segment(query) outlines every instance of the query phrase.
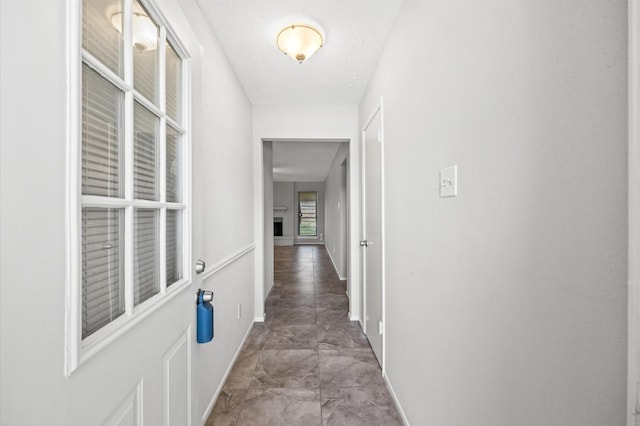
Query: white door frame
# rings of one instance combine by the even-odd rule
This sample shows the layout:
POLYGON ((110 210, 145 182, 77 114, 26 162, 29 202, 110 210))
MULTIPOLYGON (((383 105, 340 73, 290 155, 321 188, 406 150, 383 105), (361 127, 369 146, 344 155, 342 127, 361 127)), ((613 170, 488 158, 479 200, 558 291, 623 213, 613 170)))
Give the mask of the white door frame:
POLYGON ((640 416, 640 273, 640 261, 638 257, 640 250, 640 223, 637 218, 640 213, 640 51, 640 0, 629 0, 629 23, 629 113, 629 184, 629 213, 628 282, 629 287, 628 298, 628 336, 629 340, 628 355, 628 385, 627 426, 635 426, 640 416))
POLYGON ((261 137, 254 138, 254 206, 255 220, 254 224, 255 240, 255 299, 254 303, 255 311, 254 322, 265 322, 264 307, 264 300, 267 296, 264 292, 264 258, 265 248, 263 243, 265 230, 264 225, 264 163, 263 150, 265 141, 307 141, 344 143, 348 144, 347 167, 347 218, 346 235, 348 250, 348 260, 347 271, 349 306, 349 321, 356 321, 361 319, 360 294, 360 256, 356 256, 358 243, 357 233, 360 228, 356 226, 359 220, 359 210, 356 209, 359 198, 357 191, 359 187, 359 178, 357 165, 360 161, 357 141, 350 137, 301 138, 283 137, 261 137))
MULTIPOLYGON (((386 371, 385 367, 386 361, 386 277, 385 226, 385 176, 384 147, 384 121, 383 98, 381 95, 379 102, 374 108, 362 125, 361 136, 361 149, 360 153, 361 163, 361 225, 361 241, 366 238, 364 225, 366 217, 365 204, 366 199, 365 162, 365 133, 378 112, 380 113, 380 122, 381 168, 380 172, 381 178, 381 286, 381 316, 382 325, 381 329, 382 335, 382 361, 381 363, 382 373, 386 378, 386 371)), ((362 294, 362 315, 360 321, 361 326, 366 335, 367 296, 366 285, 366 257, 363 253, 361 257, 361 281, 360 285, 362 294)))

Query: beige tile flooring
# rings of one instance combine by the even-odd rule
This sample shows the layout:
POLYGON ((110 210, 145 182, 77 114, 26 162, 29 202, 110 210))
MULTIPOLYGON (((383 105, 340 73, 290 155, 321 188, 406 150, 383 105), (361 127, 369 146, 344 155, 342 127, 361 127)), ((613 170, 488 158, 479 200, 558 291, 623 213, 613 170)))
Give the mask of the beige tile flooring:
POLYGON ((206 426, 247 425, 345 425, 388 426, 403 424, 384 383, 380 368, 358 323, 348 321, 348 300, 346 296, 346 281, 340 281, 324 246, 274 247, 274 286, 265 302, 267 322, 254 324, 207 422, 206 426))

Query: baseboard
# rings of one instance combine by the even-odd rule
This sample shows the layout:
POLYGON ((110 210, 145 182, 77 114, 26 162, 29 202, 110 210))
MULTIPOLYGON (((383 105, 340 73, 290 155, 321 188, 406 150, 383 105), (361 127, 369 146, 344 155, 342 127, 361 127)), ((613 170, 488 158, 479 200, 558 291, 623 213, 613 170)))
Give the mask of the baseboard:
POLYGON ((204 415, 202 419, 202 425, 204 425, 211 414, 218 398, 231 371, 238 357, 241 352, 245 342, 247 338, 253 327, 253 322, 245 334, 240 345, 230 363, 212 399, 208 405, 204 415))
POLYGON ((294 244, 294 239, 291 235, 291 237, 274 237, 274 246, 293 246, 294 244))
POLYGON ((274 282, 272 282, 270 286, 269 286, 265 292, 264 299, 265 301, 268 296, 270 292, 274 287, 274 282))
POLYGON ((340 280, 343 281, 347 279, 346 277, 341 276, 335 261, 334 260, 330 251, 326 248, 326 244, 325 243, 325 248, 334 267, 334 269, 339 277, 340 280))
POLYGON ((391 395, 393 400, 405 426, 410 426, 410 424, 402 408, 395 392, 388 378, 389 377, 385 375, 383 377, 388 390, 391 395))

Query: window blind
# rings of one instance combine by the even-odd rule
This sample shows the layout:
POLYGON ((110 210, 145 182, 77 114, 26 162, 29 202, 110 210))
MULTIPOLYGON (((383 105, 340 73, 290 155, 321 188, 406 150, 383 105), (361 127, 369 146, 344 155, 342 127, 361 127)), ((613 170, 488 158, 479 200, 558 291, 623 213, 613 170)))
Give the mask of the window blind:
POLYGON ((82 111, 82 194, 116 197, 122 197, 121 159, 122 155, 121 142, 123 133, 121 124, 123 93, 84 64, 83 68, 82 111))
POLYGON ((180 108, 181 100, 181 77, 182 79, 181 69, 182 65, 181 60, 169 42, 166 45, 166 111, 168 116, 177 122, 181 112, 180 108))
POLYGON ((181 194, 180 190, 181 186, 181 169, 180 165, 182 160, 181 152, 180 135, 177 131, 170 126, 166 126, 166 201, 171 202, 181 202, 181 194))
POLYGON ((134 131, 135 135, 134 146, 134 198, 159 201, 158 175, 159 163, 159 154, 157 146, 159 119, 136 101, 134 109, 134 131))
MULTIPOLYGON (((124 61, 123 48, 124 44, 122 34, 115 29, 110 19, 112 17, 105 14, 105 3, 100 1, 90 0, 83 0, 82 41, 83 48, 91 54, 116 74, 122 77, 124 61)), ((113 1, 113 11, 119 11, 123 10, 122 1, 113 1)))
POLYGON ((153 209, 134 209, 134 306, 136 306, 159 292, 160 285, 159 274, 159 230, 158 226, 159 218, 159 210, 153 209))
MULTIPOLYGON (((158 67, 159 59, 158 55, 159 49, 142 50, 134 46, 133 53, 134 89, 139 93, 156 105, 158 105, 158 94, 159 84, 158 67)), ((150 16, 144 8, 137 0, 134 4, 134 11, 143 11, 144 15, 150 16)), ((157 26, 154 21, 155 32, 154 36, 157 41, 159 31, 157 26)), ((145 34, 146 38, 151 34, 145 34)))
POLYGON ((181 250, 181 243, 182 235, 180 225, 180 218, 181 212, 177 210, 167 210, 166 215, 166 282, 168 287, 178 281, 182 278, 182 268, 181 261, 182 257, 181 250))
POLYGON ((82 213, 82 337, 84 338, 123 314, 125 309, 124 300, 123 251, 123 209, 97 208, 83 208, 82 213))

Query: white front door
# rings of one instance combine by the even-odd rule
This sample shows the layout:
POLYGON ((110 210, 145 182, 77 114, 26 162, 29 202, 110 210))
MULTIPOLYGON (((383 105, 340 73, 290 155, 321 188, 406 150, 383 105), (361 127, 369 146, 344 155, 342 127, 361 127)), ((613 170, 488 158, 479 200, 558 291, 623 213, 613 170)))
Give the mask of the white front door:
POLYGON ((65 386, 78 397, 65 424, 142 425, 190 425, 194 423, 192 370, 196 331, 194 294, 198 284, 193 265, 201 252, 201 224, 191 220, 202 207, 191 200, 191 136, 189 130, 189 92, 183 76, 188 72, 189 53, 175 41, 180 35, 173 33, 159 6, 176 7, 163 1, 127 1, 114 9, 105 1, 71 2, 77 9, 70 16, 78 17, 78 57, 72 57, 73 68, 78 70, 76 104, 72 98, 72 122, 81 124, 69 147, 74 161, 69 175, 71 204, 69 211, 71 232, 69 306, 68 328, 69 356, 65 386), (136 41, 136 17, 145 16, 154 32, 149 41, 136 41), (121 33, 125 35, 123 43, 118 42, 121 33), (156 45, 163 46, 162 55, 156 45))
POLYGON ((362 243, 364 271, 363 275, 364 289, 364 295, 365 333, 380 364, 383 363, 383 281, 384 258, 383 253, 383 230, 382 209, 383 205, 382 182, 383 153, 382 148, 382 111, 379 107, 365 125, 363 133, 363 222, 363 239, 362 243))

